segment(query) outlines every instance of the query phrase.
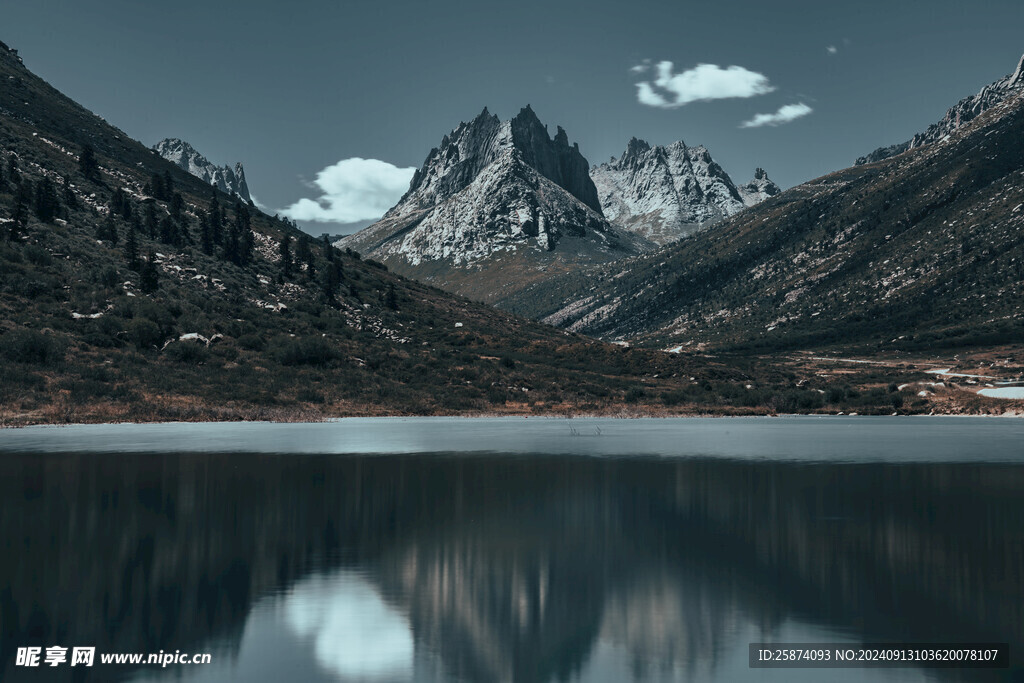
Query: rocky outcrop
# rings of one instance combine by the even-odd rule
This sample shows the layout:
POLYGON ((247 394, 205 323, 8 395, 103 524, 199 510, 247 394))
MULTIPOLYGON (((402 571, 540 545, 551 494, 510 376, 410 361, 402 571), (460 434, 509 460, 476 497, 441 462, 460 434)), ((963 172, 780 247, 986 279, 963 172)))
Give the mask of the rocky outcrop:
POLYGON ((226 165, 222 167, 215 166, 188 143, 177 138, 168 138, 159 142, 152 148, 162 157, 174 163, 191 174, 227 193, 237 196, 247 202, 252 202, 241 163, 236 163, 233 169, 226 165))
POLYGON ((761 168, 756 168, 754 179, 744 185, 738 186, 737 189, 744 203, 748 207, 753 206, 769 198, 781 193, 781 188, 772 181, 767 175, 766 171, 761 168))
POLYGON ((1004 101, 1010 96, 1024 92, 1024 56, 1022 56, 1015 71, 1011 74, 986 86, 977 94, 963 99, 947 111, 942 119, 928 128, 925 132, 916 134, 913 138, 905 142, 879 148, 855 161, 855 165, 873 163, 930 143, 940 141, 954 131, 975 118, 983 112, 1004 101))
POLYGON ((755 180, 739 189, 720 165, 715 162, 705 146, 688 147, 681 140, 666 146, 652 146, 640 139, 632 138, 621 157, 592 168, 590 174, 596 186, 604 215, 611 222, 658 244, 666 244, 688 235, 705 226, 732 215, 780 191, 760 168, 755 180))

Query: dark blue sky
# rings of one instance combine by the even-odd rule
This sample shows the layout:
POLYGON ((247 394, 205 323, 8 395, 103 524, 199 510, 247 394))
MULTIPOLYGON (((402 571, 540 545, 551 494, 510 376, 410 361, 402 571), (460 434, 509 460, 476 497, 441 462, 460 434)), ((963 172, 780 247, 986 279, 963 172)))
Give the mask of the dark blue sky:
POLYGON ((704 144, 738 183, 747 181, 760 165, 784 188, 845 166, 879 145, 902 141, 934 121, 958 99, 1013 70, 1024 49, 1024 4, 1020 0, 899 2, 690 2, 686 0, 617 2, 460 1, 250 2, 98 0, 3 0, 0 40, 20 50, 27 66, 62 91, 149 146, 165 136, 185 138, 215 163, 243 161, 253 194, 272 211, 320 193, 307 185, 321 169, 355 156, 403 167, 418 166, 444 133, 485 107, 506 119, 528 102, 548 126, 562 125, 592 164, 620 154, 631 135, 656 143, 704 144), (644 60, 673 62, 675 74, 702 64, 735 65, 765 77, 773 90, 753 97, 696 101, 671 109, 639 103, 636 83, 649 77, 629 71, 644 60), (814 111, 783 125, 740 128, 742 122, 801 102, 814 111))

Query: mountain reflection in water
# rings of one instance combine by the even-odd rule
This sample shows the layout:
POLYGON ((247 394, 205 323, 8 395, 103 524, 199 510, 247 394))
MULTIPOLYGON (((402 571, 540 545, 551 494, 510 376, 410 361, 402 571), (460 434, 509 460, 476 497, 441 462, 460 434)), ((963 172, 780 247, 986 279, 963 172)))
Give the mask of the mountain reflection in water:
POLYGON ((619 459, 544 456, 344 456, 155 454, 151 455, 36 455, 1 457, 0 666, 3 680, 70 678, 71 669, 26 671, 13 662, 17 646, 97 646, 97 652, 213 652, 214 663, 206 667, 93 669, 91 675, 140 679, 356 681, 487 681, 618 680, 615 668, 638 680, 760 680, 1016 680, 1022 670, 871 670, 751 671, 746 668, 747 642, 761 640, 1009 642, 1015 668, 1023 645, 1024 467, 1006 464, 799 464, 764 461, 619 459))

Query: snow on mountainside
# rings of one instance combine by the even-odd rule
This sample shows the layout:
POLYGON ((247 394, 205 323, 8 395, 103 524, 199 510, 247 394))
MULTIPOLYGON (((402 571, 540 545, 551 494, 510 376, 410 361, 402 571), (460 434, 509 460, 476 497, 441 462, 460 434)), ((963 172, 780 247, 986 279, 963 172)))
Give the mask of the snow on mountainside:
POLYGON ((665 244, 690 234, 702 227, 732 215, 781 191, 759 168, 755 179, 743 187, 737 187, 722 167, 715 162, 705 146, 688 147, 681 140, 666 146, 651 146, 643 140, 632 138, 622 156, 590 169, 590 175, 597 189, 604 214, 611 222, 658 244, 665 244))
POLYGON ((161 156, 193 175, 229 194, 235 195, 247 202, 252 202, 245 177, 244 170, 241 163, 236 163, 234 169, 226 165, 222 167, 215 166, 187 142, 174 138, 167 138, 158 143, 152 148, 161 156))
POLYGON ((553 139, 528 105, 513 119, 503 122, 486 111, 445 135, 439 147, 431 150, 421 168, 415 173, 406 194, 380 221, 338 243, 382 261, 405 275, 419 277, 455 291, 486 299, 491 288, 511 289, 540 267, 576 262, 601 262, 636 253, 650 244, 627 233, 621 234, 603 217, 597 191, 588 174, 589 164, 559 126, 553 139), (467 268, 475 274, 465 277, 467 268))
POLYGON ((981 91, 975 95, 964 98, 947 111, 943 119, 932 125, 923 133, 919 133, 906 142, 879 148, 867 155, 857 159, 854 165, 859 165, 876 162, 924 145, 941 140, 958 128, 972 120, 985 111, 1004 101, 1013 95, 1024 91, 1024 56, 1022 56, 1015 71, 1011 74, 983 87, 981 91))

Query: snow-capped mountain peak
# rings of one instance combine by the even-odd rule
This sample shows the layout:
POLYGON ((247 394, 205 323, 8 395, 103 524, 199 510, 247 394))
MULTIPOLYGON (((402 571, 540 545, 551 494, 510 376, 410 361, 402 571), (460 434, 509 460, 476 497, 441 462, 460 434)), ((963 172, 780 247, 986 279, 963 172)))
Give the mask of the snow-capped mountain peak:
POLYGON ((153 149, 164 158, 174 163, 191 174, 227 193, 235 195, 247 202, 251 201, 242 163, 236 163, 233 169, 227 165, 220 167, 214 165, 188 143, 176 138, 167 138, 154 145, 153 149))
POLYGON ((652 146, 645 141, 634 137, 630 139, 622 156, 590 169, 590 174, 598 191, 603 212, 610 221, 659 244, 664 244, 685 236, 704 226, 731 215, 778 192, 778 188, 760 168, 760 175, 743 188, 737 188, 724 169, 714 161, 709 151, 704 146, 688 147, 681 139, 666 146, 652 146))

